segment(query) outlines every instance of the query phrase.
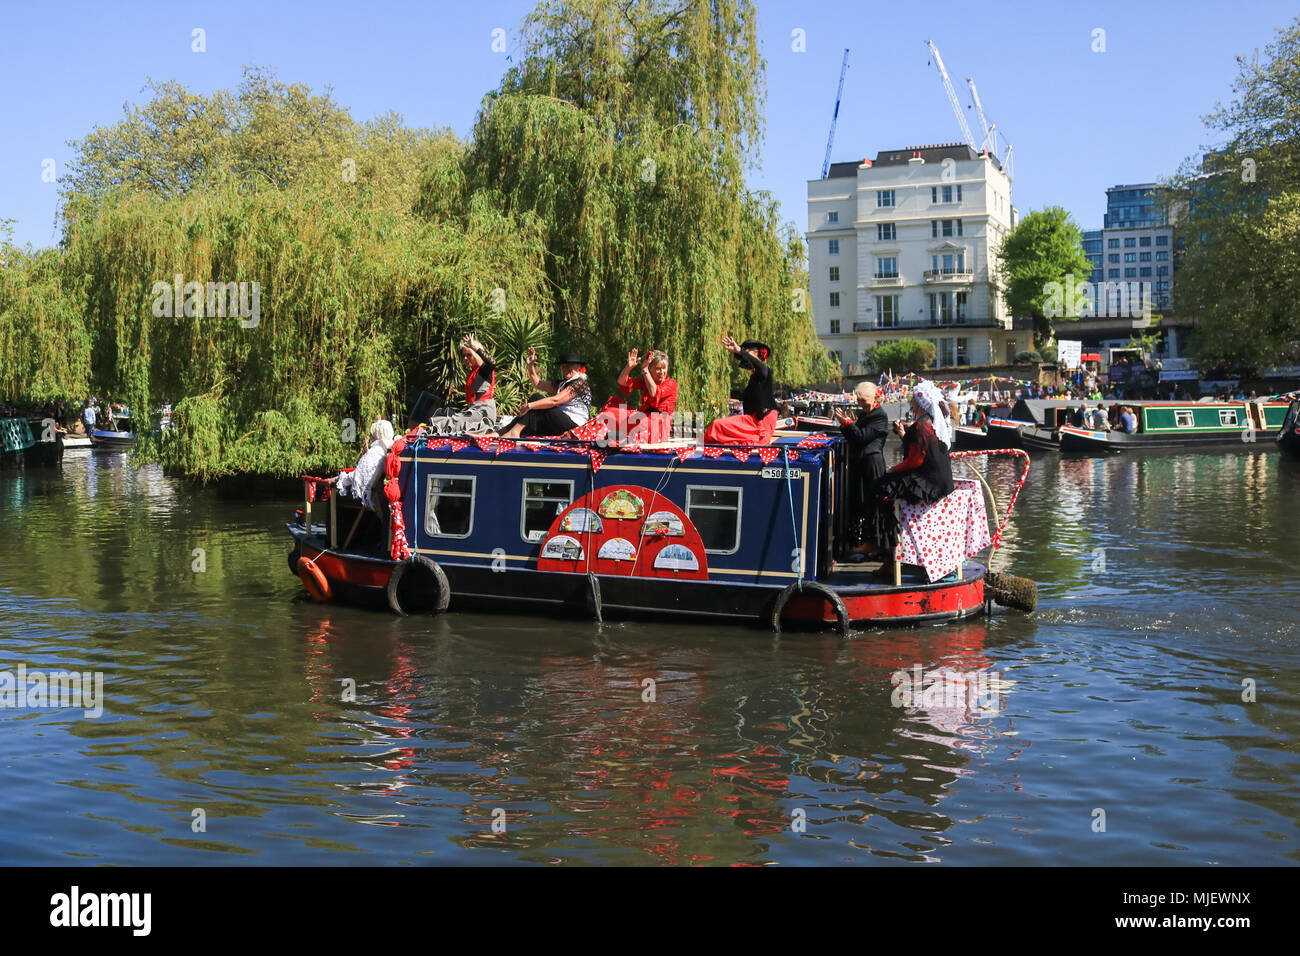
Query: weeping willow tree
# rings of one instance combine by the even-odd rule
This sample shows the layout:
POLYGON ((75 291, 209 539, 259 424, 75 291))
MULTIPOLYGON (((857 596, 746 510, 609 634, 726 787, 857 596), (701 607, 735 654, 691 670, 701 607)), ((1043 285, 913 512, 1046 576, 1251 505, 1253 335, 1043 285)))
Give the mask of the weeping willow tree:
POLYGON ((9 222, 0 222, 0 357, 0 402, 41 404, 50 399, 84 398, 89 387, 91 338, 75 299, 65 289, 61 257, 55 249, 34 252, 12 245, 9 222))
POLYGON ((736 367, 718 343, 723 334, 761 338, 774 348, 774 368, 783 380, 808 381, 826 373, 825 354, 816 341, 807 302, 803 241, 792 228, 781 226, 778 207, 768 195, 746 191, 743 171, 762 133, 763 61, 757 47, 754 5, 726 0, 625 5, 589 0, 544 3, 525 21, 523 59, 485 101, 459 171, 440 170, 426 177, 417 209, 436 222, 468 195, 489 198, 505 217, 530 217, 541 225, 546 244, 545 274, 554 293, 554 348, 582 352, 598 392, 611 390, 630 348, 668 350, 685 409, 716 410, 724 405, 736 367))
POLYGON ((547 307, 540 236, 534 226, 472 196, 453 214, 434 222, 412 213, 419 174, 459 161, 463 146, 448 134, 409 130, 393 115, 359 126, 326 99, 271 81, 256 71, 238 94, 196 99, 177 86, 156 87, 154 102, 130 113, 117 130, 98 130, 82 142, 72 184, 65 195, 65 268, 96 337, 92 364, 96 381, 136 409, 173 401, 173 426, 149 452, 185 473, 204 479, 240 473, 288 474, 351 463, 370 420, 393 416, 400 428, 412 393, 452 376, 443 359, 461 327, 488 325, 506 339, 534 326, 547 307), (136 129, 183 122, 187 116, 218 138, 197 158, 184 131, 153 152, 131 159, 138 146, 154 141, 136 129), (317 140, 317 158, 301 148, 267 161, 262 152, 295 140, 294 129, 317 140))

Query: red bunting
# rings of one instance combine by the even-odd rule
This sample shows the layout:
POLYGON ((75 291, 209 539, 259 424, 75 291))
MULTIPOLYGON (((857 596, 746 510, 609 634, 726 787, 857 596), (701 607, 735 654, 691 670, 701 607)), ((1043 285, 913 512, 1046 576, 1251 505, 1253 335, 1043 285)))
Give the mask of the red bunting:
POLYGON ((450 450, 454 453, 464 449, 471 443, 468 439, 460 438, 451 438, 449 440, 450 450))
POLYGON ((703 453, 706 457, 715 459, 721 456, 726 450, 725 448, 717 446, 707 446, 702 449, 703 453))
POLYGON ((480 451, 486 452, 495 439, 490 436, 473 436, 472 439, 480 451))
POLYGON ((601 465, 606 457, 605 453, 592 449, 590 452, 590 462, 591 460, 593 474, 599 471, 601 465))
POLYGON ((769 464, 778 457, 780 453, 780 449, 773 447, 757 448, 757 453, 760 459, 765 465, 769 464))
POLYGON ((747 448, 742 448, 739 447, 732 449, 732 453, 737 460, 741 462, 746 462, 751 453, 751 450, 747 448))
POLYGON ((496 453, 499 454, 503 452, 513 452, 516 448, 516 441, 511 439, 498 439, 496 445, 496 453))
POLYGON ((676 451, 675 456, 679 462, 685 460, 693 455, 695 451, 695 446, 685 446, 676 451))

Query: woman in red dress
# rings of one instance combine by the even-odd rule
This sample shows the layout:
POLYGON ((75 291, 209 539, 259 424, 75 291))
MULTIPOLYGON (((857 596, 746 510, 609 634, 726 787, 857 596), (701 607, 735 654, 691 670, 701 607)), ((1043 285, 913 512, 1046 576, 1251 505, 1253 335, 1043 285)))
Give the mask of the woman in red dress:
POLYGON ((639 358, 639 350, 633 349, 627 355, 627 364, 618 379, 619 396, 609 399, 598 417, 606 424, 609 437, 622 443, 637 444, 662 442, 671 437, 672 415, 675 410, 678 388, 676 381, 668 376, 669 359, 665 352, 648 349, 639 374, 634 374, 639 358), (626 403, 634 391, 642 391, 643 398, 640 408, 635 410, 626 403))
POLYGON ((773 374, 767 363, 770 351, 766 345, 755 340, 748 340, 738 345, 731 336, 723 336, 722 345, 737 356, 741 365, 751 370, 750 379, 741 397, 742 414, 720 418, 711 423, 705 433, 705 444, 766 445, 771 443, 777 419, 773 374))

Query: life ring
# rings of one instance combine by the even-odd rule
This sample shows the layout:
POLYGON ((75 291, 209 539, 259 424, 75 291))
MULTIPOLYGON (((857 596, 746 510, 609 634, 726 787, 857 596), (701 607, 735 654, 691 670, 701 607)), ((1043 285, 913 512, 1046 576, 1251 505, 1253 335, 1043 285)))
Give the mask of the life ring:
POLYGON ((316 564, 314 560, 310 560, 305 557, 299 557, 297 564, 297 573, 305 588, 311 597, 319 603, 327 604, 332 602, 332 594, 328 579, 316 564))
POLYGON ((445 573, 437 563, 423 555, 416 554, 407 561, 397 564, 390 576, 386 590, 389 607, 398 615, 405 616, 412 614, 438 614, 448 610, 451 594, 450 585, 445 573))
POLYGON ((803 582, 802 584, 792 583, 782 590, 774 601, 771 619, 771 625, 774 632, 781 633, 781 615, 787 602, 795 593, 810 593, 820 595, 830 604, 836 615, 839 633, 846 636, 850 629, 850 617, 844 602, 834 590, 817 582, 803 582))

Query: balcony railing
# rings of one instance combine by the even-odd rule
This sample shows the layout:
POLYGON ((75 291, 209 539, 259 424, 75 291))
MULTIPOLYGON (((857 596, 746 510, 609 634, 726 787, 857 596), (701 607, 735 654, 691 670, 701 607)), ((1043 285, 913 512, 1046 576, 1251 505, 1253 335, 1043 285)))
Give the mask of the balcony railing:
POLYGON ((889 286, 903 286, 903 278, 899 275, 872 275, 871 280, 872 286, 876 287, 889 286))
POLYGON ((960 319, 955 318, 931 322, 929 318, 897 320, 889 324, 880 324, 873 322, 853 322, 853 332, 887 332, 903 329, 943 329, 1004 328, 1003 322, 993 317, 967 317, 960 319))
POLYGON ((941 269, 939 270, 925 270, 923 274, 924 281, 928 283, 937 282, 963 282, 968 283, 973 281, 973 271, 964 269, 960 270, 954 269, 941 269))

